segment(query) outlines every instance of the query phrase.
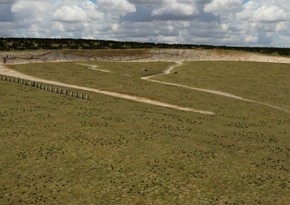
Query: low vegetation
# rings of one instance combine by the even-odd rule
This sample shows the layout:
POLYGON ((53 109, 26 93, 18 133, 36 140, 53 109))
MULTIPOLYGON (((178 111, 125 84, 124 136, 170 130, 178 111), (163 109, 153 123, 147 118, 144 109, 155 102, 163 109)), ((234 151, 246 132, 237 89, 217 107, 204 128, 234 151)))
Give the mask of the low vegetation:
POLYGON ((246 98, 273 104, 290 110, 290 97, 289 64, 269 63, 245 62, 185 62, 182 66, 177 68, 178 75, 170 76, 163 76, 156 78, 158 80, 186 85, 196 87, 217 90, 227 92, 246 98))
MULTIPOLYGON (((268 107, 198 92, 141 81, 141 77, 157 73, 167 67, 170 63, 127 63, 97 62, 98 68, 109 70, 115 73, 106 73, 95 71, 74 63, 51 63, 13 66, 16 70, 39 77, 73 84, 135 94, 182 105, 216 111, 216 116, 208 116, 153 106, 91 93, 89 101, 43 91, 30 86, 0 81, 0 204, 290 204, 290 198, 290 115, 268 107)), ((220 89, 238 94, 251 94, 243 91, 252 88, 257 94, 257 100, 265 99, 259 96, 274 92, 271 84, 259 87, 253 87, 245 83, 256 81, 256 85, 263 85, 266 76, 271 74, 274 79, 281 79, 277 86, 288 86, 286 80, 290 80, 284 67, 278 64, 276 70, 266 70, 264 74, 252 76, 250 70, 240 71, 246 67, 242 64, 211 63, 199 70, 195 63, 190 62, 178 69, 177 74, 160 77, 164 80, 202 87, 206 86, 215 89, 220 89), (228 69, 233 67, 238 69, 229 70, 236 74, 233 82, 221 77, 231 75, 228 69), (205 69, 210 66, 217 66, 215 70, 205 69), (201 81, 194 75, 200 75, 201 81)), ((290 97, 282 90, 280 96, 287 104, 278 104, 286 107, 290 97)), ((257 69, 263 69, 255 64, 247 64, 257 69)))
POLYGON ((243 47, 225 46, 203 45, 179 44, 154 43, 152 42, 128 42, 105 40, 76 39, 65 39, 31 38, 0 38, 0 51, 28 50, 39 50, 46 49, 50 50, 71 49, 84 49, 88 50, 105 49, 158 49, 162 48, 171 49, 213 49, 235 51, 243 51, 259 53, 264 54, 268 54, 286 56, 290 56, 290 48, 259 47, 243 47))

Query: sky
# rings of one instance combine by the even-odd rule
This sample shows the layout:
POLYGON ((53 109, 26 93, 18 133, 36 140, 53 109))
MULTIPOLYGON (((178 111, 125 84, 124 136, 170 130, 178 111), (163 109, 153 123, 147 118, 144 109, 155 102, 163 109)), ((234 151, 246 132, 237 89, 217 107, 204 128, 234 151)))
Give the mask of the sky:
POLYGON ((0 0, 0 37, 26 37, 49 38, 72 38, 95 39, 129 41, 199 44, 238 46, 259 46, 282 47, 290 47, 290 5, 289 0, 44 0, 0 0))

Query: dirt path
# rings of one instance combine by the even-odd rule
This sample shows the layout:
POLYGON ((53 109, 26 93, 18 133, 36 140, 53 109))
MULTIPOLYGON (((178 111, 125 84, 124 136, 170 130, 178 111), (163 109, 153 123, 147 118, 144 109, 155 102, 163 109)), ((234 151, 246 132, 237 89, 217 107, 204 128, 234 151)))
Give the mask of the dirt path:
POLYGON ((99 67, 97 65, 85 64, 76 64, 79 65, 84 66, 91 70, 102 72, 109 73, 116 73, 108 70, 102 69, 100 69, 96 68, 99 67))
POLYGON ((149 76, 143 77, 140 79, 144 80, 151 81, 150 79, 158 76, 167 75, 171 73, 175 68, 182 65, 184 63, 180 61, 176 61, 178 62, 174 62, 176 63, 170 66, 162 72, 162 73, 149 76))
MULTIPOLYGON (((208 93, 225 97, 234 99, 247 102, 254 103, 262 105, 273 108, 274 109, 280 110, 287 113, 290 113, 290 111, 281 107, 262 102, 249 99, 234 95, 234 94, 229 93, 221 91, 214 90, 201 88, 188 86, 186 85, 179 84, 166 82, 162 81, 154 80, 152 78, 165 75, 168 75, 176 68, 183 65, 183 62, 179 61, 178 61, 174 63, 176 64, 171 65, 163 71, 161 73, 149 76, 143 77, 140 79, 155 83, 161 84, 188 89, 208 93)), ((96 69, 97 65, 83 64, 79 64, 87 67, 90 69, 103 72, 112 73, 111 71, 99 69, 96 69)))
MULTIPOLYGON (((35 81, 55 85, 83 90, 97 93, 115 97, 153 105, 175 109, 180 110, 205 114, 213 115, 214 113, 209 111, 205 111, 188 108, 170 104, 150 99, 144 97, 140 97, 131 95, 118 93, 109 91, 105 91, 97 89, 79 86, 53 81, 46 80, 23 74, 7 68, 7 67, 0 63, 0 74, 15 77, 23 78, 23 79, 35 81)), ((173 70, 184 63, 178 60, 175 64, 170 66, 165 70, 162 73, 150 76, 142 77, 142 79, 150 82, 172 86, 179 87, 212 94, 230 98, 242 101, 259 104, 265 106, 288 113, 290 113, 290 111, 281 107, 273 105, 263 102, 253 100, 245 98, 226 92, 189 86, 180 84, 161 81, 151 79, 158 76, 166 75, 170 74, 173 70)), ((108 70, 101 69, 97 69, 97 65, 85 64, 78 64, 84 66, 85 66, 92 70, 108 73, 115 73, 108 70)))
POLYGON ((159 101, 153 100, 148 98, 119 93, 97 89, 86 87, 69 84, 38 78, 24 74, 8 68, 2 64, 0 64, 0 74, 2 75, 20 78, 27 80, 54 85, 59 86, 87 91, 105 95, 129 100, 153 105, 163 107, 179 110, 184 111, 192 112, 209 115, 214 115, 215 113, 208 111, 199 110, 180 106, 166 103, 159 101))
POLYGON ((229 93, 221 91, 206 89, 184 85, 180 84, 172 83, 161 81, 150 79, 159 76, 166 75, 170 74, 174 69, 182 65, 184 63, 182 62, 176 62, 174 65, 170 66, 160 74, 158 74, 150 76, 142 77, 142 80, 144 80, 155 83, 161 84, 188 89, 197 91, 204 92, 212 94, 230 98, 242 101, 254 103, 262 105, 288 113, 290 113, 290 111, 281 107, 258 101, 253 100, 245 98, 229 93))

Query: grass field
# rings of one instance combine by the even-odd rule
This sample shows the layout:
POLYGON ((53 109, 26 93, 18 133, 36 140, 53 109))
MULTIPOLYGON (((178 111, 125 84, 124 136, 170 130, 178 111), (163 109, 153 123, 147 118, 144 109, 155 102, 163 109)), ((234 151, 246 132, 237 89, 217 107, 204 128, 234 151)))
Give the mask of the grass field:
POLYGON ((281 106, 290 110, 290 99, 289 64, 267 63, 243 62, 187 62, 177 69, 178 74, 173 77, 167 76, 163 76, 156 79, 177 83, 198 87, 219 90, 232 93, 243 97, 270 103, 281 106))
MULTIPOLYGON (((290 114, 264 106, 180 88, 156 84, 141 80, 142 76, 158 73, 166 68, 170 63, 128 63, 96 62, 99 67, 116 73, 105 73, 94 71, 73 63, 54 63, 13 66, 16 70, 38 77, 79 85, 133 94, 175 104, 214 111, 217 115, 209 116, 153 106, 91 93, 90 101, 55 94, 17 84, 0 81, 0 164, 0 204, 290 204, 290 114)), ((289 108, 290 71, 286 65, 274 64, 215 62, 187 62, 174 74, 156 78, 170 82, 225 91, 289 108), (279 96, 274 95, 278 90, 279 96)))

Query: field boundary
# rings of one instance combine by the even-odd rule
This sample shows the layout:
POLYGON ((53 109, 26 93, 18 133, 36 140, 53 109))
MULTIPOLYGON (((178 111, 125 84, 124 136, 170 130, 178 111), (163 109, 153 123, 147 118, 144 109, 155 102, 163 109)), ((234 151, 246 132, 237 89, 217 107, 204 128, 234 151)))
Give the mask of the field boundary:
POLYGON ((40 83, 35 81, 32 81, 16 77, 7 76, 0 74, 0 80, 2 81, 20 84, 27 86, 28 86, 46 91, 58 94, 65 95, 72 97, 78 98, 86 100, 90 100, 90 96, 88 94, 80 93, 82 92, 77 92, 61 88, 61 87, 54 86, 47 84, 40 83))

